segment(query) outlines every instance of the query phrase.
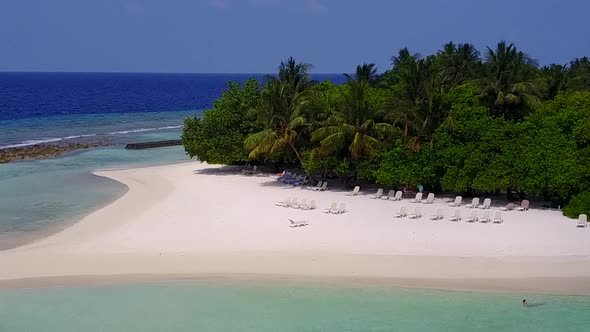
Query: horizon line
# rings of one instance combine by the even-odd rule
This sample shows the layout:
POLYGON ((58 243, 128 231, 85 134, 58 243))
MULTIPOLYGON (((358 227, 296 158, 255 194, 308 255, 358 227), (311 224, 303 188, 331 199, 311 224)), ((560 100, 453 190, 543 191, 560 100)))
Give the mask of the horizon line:
MULTIPOLYGON (((276 73, 272 73, 238 72, 155 72, 147 71, 143 72, 137 71, 132 71, 128 72, 124 71, 4 71, 0 70, 0 74, 6 74, 4 73, 13 74, 30 74, 34 73, 47 74, 176 74, 180 75, 201 74, 231 75, 276 75, 276 73)), ((310 75, 338 75, 353 74, 351 73, 319 73, 310 73, 310 75)))

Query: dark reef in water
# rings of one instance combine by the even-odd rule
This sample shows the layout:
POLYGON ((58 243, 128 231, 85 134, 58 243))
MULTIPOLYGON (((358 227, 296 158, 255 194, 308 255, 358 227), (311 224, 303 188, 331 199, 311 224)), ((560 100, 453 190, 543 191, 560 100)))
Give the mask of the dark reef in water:
POLYGON ((165 140, 161 141, 147 142, 137 143, 133 143, 127 144, 125 148, 133 150, 146 149, 163 147, 174 146, 182 145, 182 140, 165 140))
POLYGON ((92 148, 104 145, 105 144, 86 144, 75 143, 71 144, 42 144, 23 147, 19 147, 3 149, 0 150, 0 163, 6 163, 18 160, 43 159, 57 157, 71 151, 92 148))

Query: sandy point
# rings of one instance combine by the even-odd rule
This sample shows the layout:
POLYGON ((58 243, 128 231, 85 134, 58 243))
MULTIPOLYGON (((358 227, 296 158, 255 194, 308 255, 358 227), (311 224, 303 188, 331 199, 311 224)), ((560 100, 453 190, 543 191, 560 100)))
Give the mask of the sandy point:
MULTIPOLYGON (((397 285, 451 288, 552 292, 590 294, 590 229, 577 229, 574 221, 563 216, 559 211, 537 209, 503 212, 503 224, 454 222, 448 221, 453 209, 447 206, 449 200, 440 198, 433 204, 413 204, 406 200, 399 202, 371 199, 366 191, 357 196, 347 196, 337 183, 330 183, 327 192, 316 192, 280 183, 273 176, 247 176, 231 168, 191 162, 182 164, 124 170, 102 171, 96 174, 119 181, 129 187, 128 193, 113 203, 89 215, 68 229, 31 244, 11 250, 0 252, 0 279, 5 282, 35 278, 77 276, 166 275, 256 275, 388 281, 397 285), (318 208, 310 211, 275 206, 274 202, 289 198, 315 200, 318 208), (392 217, 404 205, 411 209, 420 205, 423 217, 416 220, 392 217), (348 211, 342 215, 321 213, 333 202, 345 203, 348 211), (309 221, 308 227, 289 228, 289 219, 309 221), (443 209, 445 218, 437 221, 428 219, 438 209, 443 209)), ((461 206, 461 214, 466 218, 471 210, 461 206)))

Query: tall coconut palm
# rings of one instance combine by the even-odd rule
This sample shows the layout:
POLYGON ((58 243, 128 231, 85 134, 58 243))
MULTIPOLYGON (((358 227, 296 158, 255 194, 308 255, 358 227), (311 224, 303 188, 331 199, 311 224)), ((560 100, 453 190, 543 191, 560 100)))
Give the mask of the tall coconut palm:
POLYGON ((312 100, 309 96, 309 87, 312 83, 307 71, 311 66, 307 64, 297 63, 293 58, 289 58, 286 62, 282 62, 279 68, 278 79, 274 77, 268 77, 267 82, 261 92, 260 103, 257 109, 258 120, 264 125, 265 129, 259 132, 249 135, 244 142, 245 148, 250 152, 248 156, 252 159, 269 156, 274 153, 289 150, 293 152, 301 165, 304 163, 298 146, 300 135, 300 131, 306 127, 305 109, 309 106, 312 100))
POLYGON ((384 145, 384 141, 392 137, 395 129, 391 124, 377 121, 376 111, 369 106, 366 100, 367 92, 370 86, 370 80, 374 75, 375 69, 373 64, 357 66, 356 77, 347 76, 350 90, 343 98, 342 106, 332 112, 322 127, 315 130, 311 137, 312 142, 318 142, 319 146, 312 151, 312 157, 332 155, 349 156, 355 161, 363 157, 372 157, 384 145))
POLYGON ((568 67, 556 64, 551 64, 553 65, 542 67, 542 74, 545 81, 545 99, 553 99, 560 91, 564 90, 567 84, 568 67))
POLYGON ((568 79, 567 88, 572 91, 583 90, 590 90, 590 59, 587 57, 583 57, 581 58, 577 58, 570 62, 570 69, 568 73, 568 79))
POLYGON ((479 81, 481 90, 480 97, 492 110, 497 115, 515 118, 519 117, 523 115, 540 104, 540 95, 536 73, 537 63, 526 54, 517 50, 514 44, 507 44, 504 40, 497 45, 495 50, 488 47, 485 59, 484 68, 484 78, 479 81))
POLYGON ((399 79, 403 86, 403 94, 389 98, 383 105, 383 109, 387 114, 387 118, 395 124, 400 125, 406 142, 411 149, 416 151, 420 149, 425 142, 432 144, 434 140, 434 133, 439 126, 448 122, 448 113, 441 106, 441 85, 436 63, 434 58, 430 57, 426 59, 410 59, 398 68, 399 79))
POLYGON ((479 52, 472 44, 454 44, 453 42, 449 42, 437 53, 437 60, 439 61, 442 73, 442 84, 445 90, 449 91, 452 87, 466 83, 466 82, 475 78, 478 68, 481 63, 479 52))

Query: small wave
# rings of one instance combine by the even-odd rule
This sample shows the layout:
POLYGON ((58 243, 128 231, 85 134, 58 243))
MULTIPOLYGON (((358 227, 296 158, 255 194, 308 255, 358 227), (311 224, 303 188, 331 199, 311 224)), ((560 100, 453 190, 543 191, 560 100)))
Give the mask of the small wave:
POLYGON ((64 140, 79 138, 96 136, 96 134, 88 134, 86 135, 75 135, 58 138, 49 138, 34 140, 26 140, 22 142, 14 144, 8 145, 0 146, 0 149, 5 149, 23 147, 29 146, 46 143, 51 143, 58 142, 64 140))
POLYGON ((169 126, 154 128, 144 128, 134 129, 122 131, 117 131, 109 133, 109 135, 123 134, 134 133, 152 131, 170 129, 177 129, 182 127, 182 125, 179 125, 175 126, 169 126))

